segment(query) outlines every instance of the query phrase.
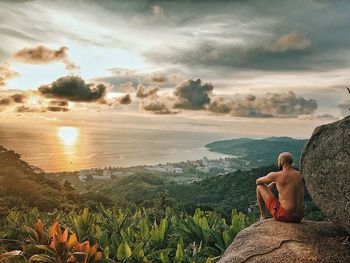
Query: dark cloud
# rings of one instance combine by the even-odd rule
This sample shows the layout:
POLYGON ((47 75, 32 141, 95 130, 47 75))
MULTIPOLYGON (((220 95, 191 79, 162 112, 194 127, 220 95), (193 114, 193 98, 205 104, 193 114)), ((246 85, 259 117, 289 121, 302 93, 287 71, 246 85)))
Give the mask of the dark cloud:
POLYGON ((38 88, 39 93, 49 98, 54 98, 80 102, 87 102, 102 101, 106 93, 107 88, 107 84, 99 83, 86 83, 83 79, 78 76, 65 76, 60 78, 48 85, 44 85, 38 88))
POLYGON ((8 80, 12 78, 18 77, 19 75, 20 74, 10 69, 8 64, 4 63, 6 64, 0 65, 0 87, 5 85, 7 81, 8 80))
POLYGON ((348 30, 350 6, 349 2, 343 1, 292 1, 274 2, 263 0, 261 1, 233 1, 223 4, 217 1, 196 4, 192 2, 187 3, 188 13, 180 12, 177 19, 183 19, 184 26, 181 22, 181 32, 188 30, 186 35, 175 43, 166 43, 146 52, 145 57, 148 61, 163 65, 172 64, 180 64, 197 72, 208 67, 222 76, 227 73, 222 70, 243 69, 261 70, 268 71, 303 70, 327 70, 350 65, 349 58, 349 43, 348 30), (191 18, 187 17, 190 12, 194 16, 191 18), (211 10, 206 15, 203 10, 211 10))
POLYGON ((176 100, 174 104, 174 108, 191 109, 203 109, 210 101, 210 96, 213 90, 212 84, 206 83, 202 84, 200 79, 194 80, 189 79, 189 80, 184 81, 179 84, 175 87, 174 95, 176 100))
POLYGON ((156 114, 163 115, 170 114, 174 114, 177 112, 173 112, 166 104, 166 103, 159 101, 154 101, 150 100, 152 101, 144 102, 142 104, 142 108, 146 111, 150 111, 156 114))
POLYGON ((117 98, 117 102, 121 104, 126 105, 131 104, 132 100, 131 101, 131 96, 130 94, 126 94, 126 95, 121 96, 117 98))
POLYGON ((137 87, 136 93, 136 97, 139 98, 144 98, 157 96, 157 92, 159 91, 159 87, 155 86, 150 86, 146 87, 141 84, 140 83, 137 87))
POLYGON ((152 63, 159 63, 166 64, 170 63, 177 64, 181 64, 191 68, 199 69, 204 68, 209 68, 215 71, 220 69, 227 68, 227 70, 232 70, 232 68, 243 69, 256 69, 268 71, 269 70, 278 70, 278 71, 294 69, 299 70, 308 68, 313 60, 311 48, 300 49, 303 44, 290 43, 288 47, 287 43, 282 44, 272 43, 267 41, 259 46, 235 46, 228 44, 224 44, 213 41, 208 41, 199 43, 195 45, 181 49, 177 47, 173 47, 166 50, 154 52, 150 51, 144 53, 145 59, 152 63))
POLYGON ((29 64, 47 64, 59 61, 63 62, 68 70, 75 70, 79 68, 73 62, 69 61, 68 56, 68 47, 62 47, 56 50, 40 45, 32 48, 25 48, 20 50, 13 54, 13 59, 29 64))
POLYGON ((68 107, 69 103, 68 101, 62 100, 52 100, 49 102, 49 106, 57 106, 64 107, 68 107))
POLYGON ((304 115, 313 114, 317 107, 317 102, 312 99, 306 99, 301 96, 297 96, 293 91, 282 93, 268 93, 262 97, 257 97, 253 95, 236 95, 231 99, 226 99, 219 97, 213 99, 208 107, 209 111, 220 114, 230 114, 234 116, 247 117, 296 117, 299 115, 304 115))
POLYGON ((168 79, 164 74, 158 73, 155 73, 151 74, 150 78, 150 82, 160 84, 165 83, 169 80, 168 79))
POLYGON ((48 111, 59 112, 65 112, 69 111, 69 108, 56 106, 49 106, 46 108, 48 111))
POLYGON ((42 113, 46 111, 45 108, 41 108, 31 107, 23 105, 16 107, 15 111, 19 113, 42 113))
POLYGON ((68 109, 69 104, 68 101, 62 100, 51 100, 48 105, 46 109, 49 111, 58 112, 64 112, 69 111, 69 107, 68 109))
POLYGON ((27 98, 27 95, 22 93, 18 93, 11 95, 11 99, 16 103, 24 103, 27 98))
POLYGON ((27 98, 27 95, 22 93, 16 93, 11 95, 10 95, 6 97, 0 97, 0 106, 6 106, 17 103, 24 103, 27 98))
POLYGON ((0 98, 0 106, 3 105, 1 106, 6 106, 11 104, 11 102, 12 102, 10 98, 6 97, 4 98, 0 98))

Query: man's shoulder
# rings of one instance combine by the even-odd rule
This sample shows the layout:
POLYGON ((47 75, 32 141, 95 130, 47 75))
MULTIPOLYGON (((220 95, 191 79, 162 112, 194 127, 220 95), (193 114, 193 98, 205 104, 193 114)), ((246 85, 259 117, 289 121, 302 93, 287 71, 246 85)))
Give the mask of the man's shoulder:
POLYGON ((267 175, 269 176, 276 179, 278 178, 278 176, 282 174, 282 171, 274 171, 276 172, 271 172, 267 175))

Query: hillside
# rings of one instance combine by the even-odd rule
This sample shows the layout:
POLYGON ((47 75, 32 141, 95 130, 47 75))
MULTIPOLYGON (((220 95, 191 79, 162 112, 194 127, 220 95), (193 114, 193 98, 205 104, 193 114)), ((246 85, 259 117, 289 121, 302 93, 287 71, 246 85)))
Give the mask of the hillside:
MULTIPOLYGON (((201 207, 207 209, 212 209, 225 215, 228 216, 230 210, 233 208, 245 213, 250 213, 257 214, 258 210, 256 200, 256 191, 255 183, 256 179, 269 173, 269 172, 277 170, 277 166, 267 166, 244 171, 239 170, 235 172, 220 175, 213 177, 209 177, 201 181, 186 185, 167 185, 166 188, 169 192, 169 195, 174 198, 179 202, 185 203, 188 208, 201 207)), ((306 189, 304 203, 306 219, 320 220, 324 218, 324 216, 320 210, 316 207, 311 199, 309 194, 306 189)))
POLYGON ((231 155, 237 157, 237 162, 244 160, 252 167, 257 167, 270 165, 276 163, 276 158, 281 152, 290 151, 294 156, 296 166, 299 166, 299 162, 302 150, 308 140, 303 140, 295 139, 287 137, 271 137, 263 139, 256 139, 244 138, 228 140, 218 141, 213 142, 205 146, 211 151, 231 155))
MULTIPOLYGON (((140 171, 128 176, 118 177, 112 179, 107 182, 100 180, 95 180, 84 182, 79 181, 76 176, 65 176, 63 180, 68 180, 73 184, 83 191, 95 192, 107 195, 120 206, 129 207, 141 206, 152 207, 161 193, 166 192, 170 199, 189 213, 193 213, 195 208, 199 207, 205 210, 214 210, 223 214, 228 217, 233 209, 246 213, 257 214, 258 210, 256 203, 255 183, 256 179, 272 171, 277 170, 277 166, 273 165, 245 170, 238 170, 235 172, 215 174, 209 174, 190 183, 182 183, 175 179, 181 175, 168 176, 168 174, 163 173, 140 171)), ((306 217, 314 219, 323 219, 322 213, 315 207, 308 194, 306 194, 305 201, 306 217)))
POLYGON ((75 209, 89 202, 107 201, 106 199, 98 198, 95 200, 96 195, 90 196, 84 196, 79 194, 72 186, 69 182, 65 181, 61 182, 47 175, 40 169, 29 165, 29 164, 22 160, 20 154, 0 146, 0 216, 5 215, 12 210, 21 210, 23 211, 29 208, 36 207, 41 211, 51 211, 56 208, 59 209, 75 209))

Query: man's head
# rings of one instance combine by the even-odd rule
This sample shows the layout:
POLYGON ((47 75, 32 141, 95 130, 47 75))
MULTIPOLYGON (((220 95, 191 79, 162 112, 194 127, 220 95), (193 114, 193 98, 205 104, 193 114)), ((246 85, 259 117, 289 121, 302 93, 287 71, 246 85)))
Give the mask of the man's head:
POLYGON ((293 155, 291 153, 287 152, 284 152, 280 154, 278 158, 278 166, 281 171, 284 168, 282 167, 288 166, 292 166, 293 160, 293 155))

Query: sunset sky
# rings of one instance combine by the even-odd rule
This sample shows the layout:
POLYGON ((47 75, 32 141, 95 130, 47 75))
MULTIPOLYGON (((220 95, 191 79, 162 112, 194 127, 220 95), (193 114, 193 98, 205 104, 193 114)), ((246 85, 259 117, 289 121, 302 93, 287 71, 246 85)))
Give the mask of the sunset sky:
POLYGON ((102 119, 125 126, 125 118, 130 127, 149 129, 168 129, 211 131, 251 136, 280 135, 307 137, 317 125, 335 120, 348 114, 350 96, 344 87, 350 84, 350 3, 346 1, 134 1, 91 0, 69 1, 9 1, 0 0, 1 35, 0 58, 0 123, 21 127, 30 120, 41 125, 74 125, 80 122, 99 123, 102 119))

